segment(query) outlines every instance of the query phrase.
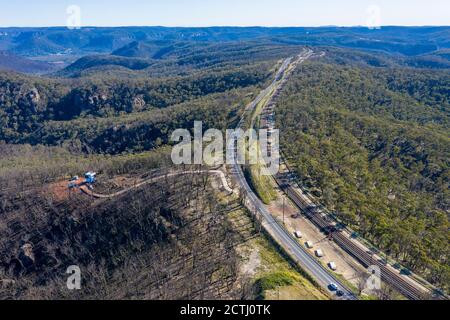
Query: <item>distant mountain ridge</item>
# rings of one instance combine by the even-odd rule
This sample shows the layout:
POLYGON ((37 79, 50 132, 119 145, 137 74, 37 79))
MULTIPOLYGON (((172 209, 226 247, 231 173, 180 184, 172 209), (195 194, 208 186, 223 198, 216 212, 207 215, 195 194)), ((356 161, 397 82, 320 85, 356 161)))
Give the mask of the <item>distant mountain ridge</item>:
POLYGON ((372 66, 381 66, 391 64, 416 68, 450 69, 450 27, 386 27, 376 30, 360 27, 347 28, 337 27, 305 28, 272 28, 252 27, 248 28, 228 27, 196 28, 134 27, 102 28, 86 27, 79 30, 69 30, 65 28, 0 28, 0 49, 9 53, 8 58, 4 57, 0 63, 2 69, 28 73, 50 73, 56 70, 55 64, 32 62, 27 58, 56 62, 68 67, 55 75, 67 77, 77 77, 107 72, 111 74, 117 73, 129 77, 135 77, 137 72, 156 66, 147 72, 140 72, 140 76, 146 76, 174 70, 179 73, 188 72, 193 68, 219 67, 226 61, 245 63, 263 58, 279 59, 295 52, 300 46, 337 47, 361 50, 373 55, 365 62, 372 66))
POLYGON ((72 77, 77 76, 83 71, 92 68, 96 68, 104 66, 112 67, 116 66, 121 67, 132 70, 142 70, 152 65, 151 61, 142 59, 134 58, 126 58, 117 56, 103 55, 95 55, 93 56, 85 56, 58 73, 60 75, 69 75, 72 77))
POLYGON ((127 57, 144 58, 160 59, 164 57, 168 53, 174 49, 174 42, 169 40, 158 40, 156 41, 151 41, 147 42, 143 41, 134 41, 127 45, 117 50, 112 53, 114 55, 127 57))
MULTIPOLYGON (((306 28, 222 27, 198 28, 133 27, 101 28, 87 27, 76 31, 61 27, 57 28, 0 28, 0 48, 19 55, 34 56, 63 53, 67 49, 72 50, 75 54, 110 53, 133 43, 138 44, 154 41, 179 41, 215 42, 240 41, 262 39, 276 43, 303 45, 333 45, 363 49, 387 51, 412 56, 450 48, 450 27, 384 27, 378 30, 372 30, 362 27, 345 28, 339 27, 306 28)), ((152 45, 144 49, 152 53, 152 45)), ((160 44, 154 43, 160 48, 160 44)))

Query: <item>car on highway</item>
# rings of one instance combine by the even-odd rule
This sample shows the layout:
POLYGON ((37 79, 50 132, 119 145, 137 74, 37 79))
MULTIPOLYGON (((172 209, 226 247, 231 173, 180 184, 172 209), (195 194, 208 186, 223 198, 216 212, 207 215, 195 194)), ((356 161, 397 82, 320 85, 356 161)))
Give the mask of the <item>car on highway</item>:
POLYGON ((343 291, 339 290, 336 292, 336 295, 339 297, 343 297, 345 294, 343 291))
POLYGON ((334 292, 339 290, 338 286, 336 284, 332 283, 330 285, 329 283, 329 287, 328 285, 329 290, 334 292))

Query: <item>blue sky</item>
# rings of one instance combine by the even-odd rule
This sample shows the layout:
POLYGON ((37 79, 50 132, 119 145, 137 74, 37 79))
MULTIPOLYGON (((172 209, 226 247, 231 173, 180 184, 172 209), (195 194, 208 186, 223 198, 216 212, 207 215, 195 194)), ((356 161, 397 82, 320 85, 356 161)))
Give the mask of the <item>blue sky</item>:
POLYGON ((65 26, 67 19, 66 8, 70 5, 78 5, 81 9, 81 24, 85 26, 152 26, 156 25, 169 26, 220 26, 228 25, 237 26, 312 26, 335 25, 347 26, 356 25, 365 25, 369 19, 367 9, 374 5, 380 7, 381 25, 450 25, 450 0, 69 0, 0 0, 0 27, 11 26, 65 26))

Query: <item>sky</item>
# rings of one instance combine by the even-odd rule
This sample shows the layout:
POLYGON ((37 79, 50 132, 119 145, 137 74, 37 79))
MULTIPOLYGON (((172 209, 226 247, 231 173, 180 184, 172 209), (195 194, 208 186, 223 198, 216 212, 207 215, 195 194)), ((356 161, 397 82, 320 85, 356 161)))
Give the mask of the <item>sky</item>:
POLYGON ((42 26, 65 26, 74 13, 70 16, 67 12, 68 6, 75 5, 80 8, 80 18, 81 26, 189 26, 195 27, 206 26, 323 26, 332 25, 345 26, 368 25, 368 24, 417 26, 428 25, 450 26, 450 0, 32 0, 0 0, 0 27, 19 26, 37 27, 42 26))

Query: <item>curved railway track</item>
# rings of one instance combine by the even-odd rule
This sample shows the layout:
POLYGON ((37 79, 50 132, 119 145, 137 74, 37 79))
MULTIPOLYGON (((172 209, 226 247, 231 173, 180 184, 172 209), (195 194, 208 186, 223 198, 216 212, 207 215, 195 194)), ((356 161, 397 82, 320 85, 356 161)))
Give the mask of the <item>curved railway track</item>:
MULTIPOLYGON (((432 293, 418 284, 414 285, 413 280, 400 275, 382 262, 374 258, 372 253, 367 251, 362 247, 357 244, 344 234, 336 229, 336 224, 330 221, 328 217, 322 213, 318 206, 312 202, 308 203, 298 192, 290 182, 286 182, 284 175, 280 173, 274 176, 275 181, 292 201, 320 230, 326 231, 330 230, 332 239, 346 252, 366 267, 376 266, 380 268, 381 272, 381 279, 409 299, 414 300, 422 300, 430 297, 432 293)), ((274 101, 276 98, 272 97, 266 107, 270 104, 275 105, 274 101)), ((266 121, 275 127, 273 116, 272 119, 266 121)), ((286 163, 289 175, 293 172, 286 163)), ((442 296, 441 299, 447 299, 447 296, 442 296)), ((284 77, 287 81, 289 75, 284 77)))

